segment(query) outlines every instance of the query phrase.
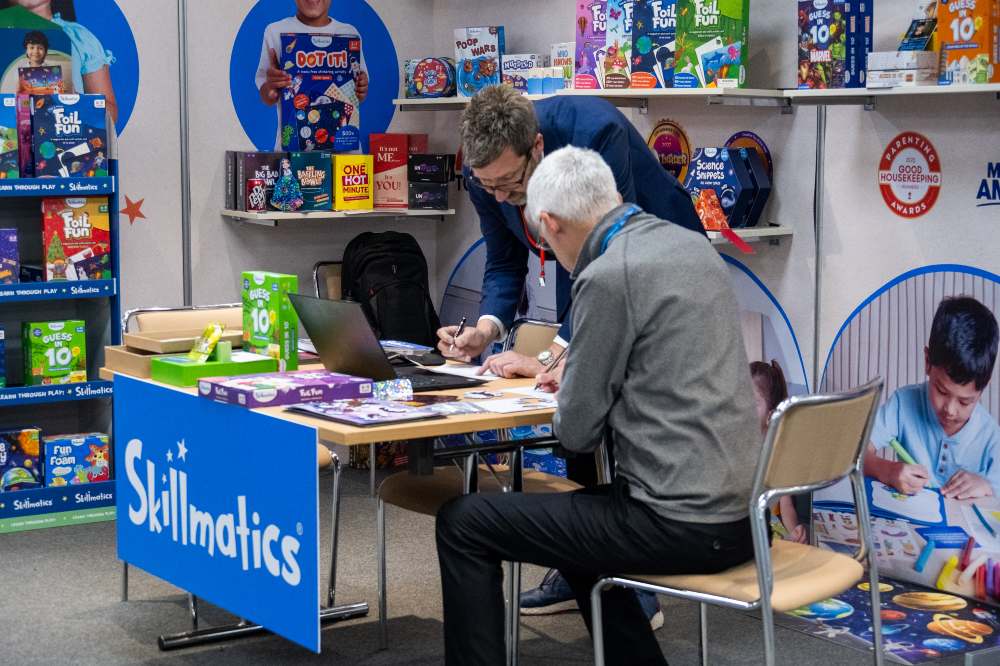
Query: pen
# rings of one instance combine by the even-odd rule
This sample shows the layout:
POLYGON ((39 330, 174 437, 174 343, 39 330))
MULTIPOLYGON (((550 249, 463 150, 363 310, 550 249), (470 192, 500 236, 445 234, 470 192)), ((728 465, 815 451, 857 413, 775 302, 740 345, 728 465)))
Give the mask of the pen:
POLYGON ((467 322, 467 317, 463 316, 461 320, 456 333, 450 346, 450 350, 449 351, 453 352, 455 347, 455 342, 457 338, 461 336, 463 332, 467 322))
MULTIPOLYGON (((568 350, 568 346, 562 348, 562 351, 551 360, 544 370, 545 373, 550 372, 561 360, 568 350)), ((540 384, 536 382, 535 389, 536 390, 540 389, 540 384)))
POLYGON ((894 438, 890 441, 890 445, 895 452, 898 458, 904 462, 904 463, 913 465, 917 463, 896 438, 894 438))
POLYGON ((973 503, 972 507, 975 513, 980 521, 990 534, 994 539, 997 535, 995 531, 987 521, 985 517, 980 510, 977 505, 973 503))

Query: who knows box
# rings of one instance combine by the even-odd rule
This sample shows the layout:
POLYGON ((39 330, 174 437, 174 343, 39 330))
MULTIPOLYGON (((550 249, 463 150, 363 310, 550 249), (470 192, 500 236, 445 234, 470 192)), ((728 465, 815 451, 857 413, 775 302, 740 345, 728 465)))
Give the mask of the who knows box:
POLYGON ((374 208, 374 193, 373 180, 374 164, 372 155, 335 155, 334 160, 334 189, 335 193, 334 210, 369 210, 374 208))
POLYGON ((103 95, 56 95, 31 95, 32 156, 34 163, 34 176, 39 177, 100 177, 108 175, 108 156, 106 122, 106 103, 103 95))
POLYGON ((62 487, 70 485, 81 485, 111 480, 110 465, 111 455, 108 435, 103 433, 85 433, 60 435, 43 437, 41 456, 45 487, 62 487))
POLYGON ((409 152, 410 138, 407 134, 371 134, 370 139, 370 149, 372 153, 374 169, 374 208, 407 208, 407 165, 409 152))
POLYGON ((22 324, 22 349, 25 363, 24 384, 30 386, 87 382, 86 328, 83 320, 69 320, 68 321, 26 322, 22 324))
POLYGON ((8 492, 36 488, 42 485, 43 471, 40 462, 40 430, 36 428, 23 428, 23 429, 0 432, 0 492, 8 492))
POLYGON ((300 210, 304 211, 315 210, 332 210, 332 153, 324 151, 312 151, 310 152, 291 152, 290 160, 292 172, 299 184, 303 202, 300 210))
POLYGON ((72 280, 89 280, 96 274, 101 279, 110 278, 110 224, 107 197, 70 197, 66 198, 46 198, 42 200, 43 228, 43 245, 47 281, 72 280))
POLYGON ((505 36, 503 26, 456 28, 454 34, 457 87, 459 96, 472 97, 480 90, 486 87, 500 84, 502 79, 501 58, 505 51, 505 36))
POLYGON ((14 95, 0 94, 0 179, 13 178, 19 178, 18 135, 16 105, 16 99, 14 95))
POLYGON ((563 80, 563 87, 570 90, 573 86, 574 68, 574 58, 575 44, 571 42, 551 44, 551 66, 560 69, 563 80))
POLYGON ((938 39, 940 47, 940 62, 939 81, 940 85, 996 83, 1000 82, 1000 4, 995 0, 954 0, 938 4, 938 39))
POLYGON ((280 370, 295 370, 298 366, 297 338, 298 334, 298 317, 287 295, 298 291, 298 277, 291 275, 248 270, 242 274, 243 332, 244 351, 265 355, 278 360, 280 370))
POLYGON ((749 0, 677 0, 677 61, 673 87, 682 88, 721 88, 746 87, 749 29, 749 0))

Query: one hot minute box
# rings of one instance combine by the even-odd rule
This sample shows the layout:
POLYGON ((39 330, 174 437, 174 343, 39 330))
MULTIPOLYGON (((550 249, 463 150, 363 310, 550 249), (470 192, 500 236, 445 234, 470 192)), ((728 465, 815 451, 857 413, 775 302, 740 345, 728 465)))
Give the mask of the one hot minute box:
POLYGON ((334 168, 335 210, 368 210, 374 208, 373 185, 373 159, 371 155, 336 155, 334 159, 334 168))
POLYGON ((272 373, 231 378, 206 378, 198 382, 200 396, 219 402, 253 408, 371 397, 373 380, 336 373, 307 371, 272 373))

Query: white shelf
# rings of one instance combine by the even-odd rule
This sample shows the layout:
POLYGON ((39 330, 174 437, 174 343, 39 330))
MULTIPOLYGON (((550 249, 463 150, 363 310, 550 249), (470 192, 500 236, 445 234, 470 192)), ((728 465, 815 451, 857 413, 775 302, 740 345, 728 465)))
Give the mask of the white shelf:
MULTIPOLYGON (((772 226, 762 226, 747 228, 734 229, 737 235, 747 243, 769 242, 775 244, 779 243, 782 238, 791 238, 794 234, 793 227, 774 225, 772 226)), ((712 245, 730 245, 729 241, 724 238, 721 232, 711 231, 707 231, 707 235, 712 245)))
POLYGON ((276 226, 280 222, 291 223, 305 221, 384 218, 403 217, 440 218, 456 214, 454 209, 440 210, 406 209, 385 209, 346 211, 314 211, 289 213, 277 211, 252 212, 226 209, 222 209, 221 213, 225 218, 268 226, 276 226))
POLYGON ((813 102, 820 104, 836 101, 861 104, 870 98, 879 97, 934 95, 1000 94, 1000 84, 967 84, 965 85, 941 85, 903 86, 891 88, 865 88, 843 89, 803 90, 787 90, 783 91, 785 97, 794 101, 813 102))
MULTIPOLYGON (((452 96, 454 97, 430 98, 399 98, 393 100, 393 104, 398 107, 400 111, 437 111, 462 110, 466 108, 472 99, 467 97, 452 96)), ((525 95, 530 100, 538 100, 547 98, 554 95, 525 95)))

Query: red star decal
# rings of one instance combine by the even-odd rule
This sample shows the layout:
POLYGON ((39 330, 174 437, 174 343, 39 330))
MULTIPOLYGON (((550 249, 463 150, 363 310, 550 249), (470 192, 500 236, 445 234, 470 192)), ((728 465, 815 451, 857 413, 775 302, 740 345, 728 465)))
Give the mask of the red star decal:
POLYGON ((128 217, 130 225, 134 224, 136 219, 148 219, 144 214, 141 209, 145 199, 140 199, 137 201, 132 201, 126 194, 125 196, 126 206, 121 210, 122 214, 128 217))

